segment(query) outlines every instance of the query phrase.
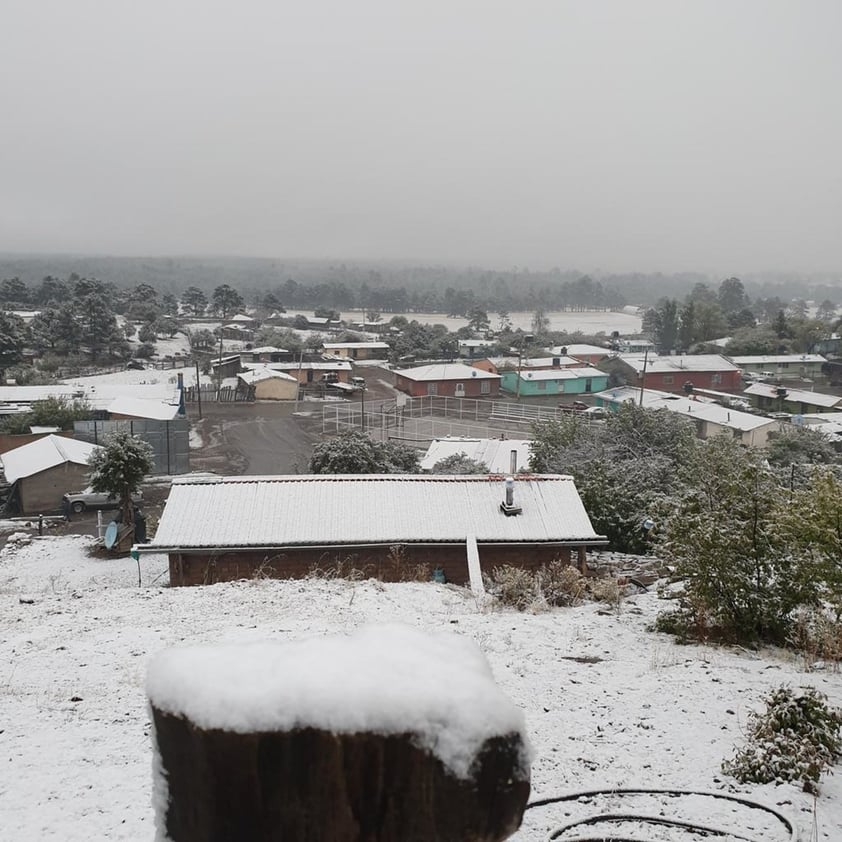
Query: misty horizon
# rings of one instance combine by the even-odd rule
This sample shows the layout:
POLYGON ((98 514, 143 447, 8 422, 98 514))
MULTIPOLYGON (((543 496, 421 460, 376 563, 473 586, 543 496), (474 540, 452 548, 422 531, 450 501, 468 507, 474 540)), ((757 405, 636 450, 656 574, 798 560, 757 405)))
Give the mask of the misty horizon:
POLYGON ((718 278, 765 273, 833 274, 842 271, 842 155, 842 113, 835 102, 842 74, 842 4, 829 0, 799 4, 770 0, 693 2, 480 2, 476 0, 399 4, 366 0, 352 6, 331 0, 294 7, 257 0, 233 6, 187 0, 177 4, 22 3, 12 0, 0 39, 9 72, 0 79, 4 119, 0 251, 11 255, 359 262, 575 270, 590 274, 695 272, 718 278))

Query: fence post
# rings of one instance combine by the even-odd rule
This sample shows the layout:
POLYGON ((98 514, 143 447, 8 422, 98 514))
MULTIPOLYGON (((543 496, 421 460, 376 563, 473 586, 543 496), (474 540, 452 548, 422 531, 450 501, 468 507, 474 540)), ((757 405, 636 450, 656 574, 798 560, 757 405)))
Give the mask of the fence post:
POLYGON ((146 676, 156 743, 154 797, 158 835, 174 842, 215 842, 219 840, 343 842, 499 842, 518 829, 529 794, 529 758, 522 712, 496 687, 484 657, 472 640, 449 633, 427 634, 409 627, 391 625, 364 629, 351 636, 282 643, 184 647, 163 652, 154 659, 146 676))

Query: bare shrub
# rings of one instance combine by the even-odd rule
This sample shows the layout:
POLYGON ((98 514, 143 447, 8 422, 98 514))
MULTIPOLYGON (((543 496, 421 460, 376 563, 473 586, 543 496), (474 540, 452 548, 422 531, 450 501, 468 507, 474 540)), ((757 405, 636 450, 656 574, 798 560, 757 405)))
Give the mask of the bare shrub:
POLYGON ((816 662, 823 661, 835 664, 837 669, 842 657, 842 623, 839 622, 826 611, 821 609, 802 609, 795 614, 788 642, 803 655, 806 667, 810 669, 816 662))
POLYGON ((581 602, 587 591, 586 579, 577 568, 561 560, 557 559, 540 568, 539 575, 540 588, 548 605, 553 606, 572 606, 581 602))
POLYGON ((492 569, 488 590, 504 605, 522 611, 529 609, 541 601, 540 581, 531 572, 523 568, 506 565, 492 569))
POLYGON ((594 600, 604 602, 612 607, 619 613, 625 593, 625 583, 618 579, 611 577, 603 577, 605 578, 594 579, 589 582, 589 589, 594 600))

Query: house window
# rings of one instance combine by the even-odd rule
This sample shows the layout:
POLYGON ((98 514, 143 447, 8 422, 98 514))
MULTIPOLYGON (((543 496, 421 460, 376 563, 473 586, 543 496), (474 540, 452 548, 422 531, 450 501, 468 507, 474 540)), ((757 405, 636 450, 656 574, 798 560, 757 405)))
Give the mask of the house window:
POLYGON ((718 385, 722 383, 722 375, 718 373, 714 373, 711 377, 711 381, 712 385, 718 385))
POLYGON ((487 380, 483 380, 481 383, 481 394, 490 394, 490 382, 487 380))
POLYGON ((538 381, 537 384, 537 389, 540 390, 546 390, 546 381, 538 381))
POLYGON ((662 380, 663 384, 667 385, 668 384, 672 384, 674 381, 673 375, 664 375, 662 380))
POLYGON ((428 382, 427 385, 427 395, 438 395, 438 390, 437 388, 438 384, 434 382, 428 382))
POLYGON ((585 392, 588 393, 592 392, 592 381, 589 377, 585 382, 585 392))

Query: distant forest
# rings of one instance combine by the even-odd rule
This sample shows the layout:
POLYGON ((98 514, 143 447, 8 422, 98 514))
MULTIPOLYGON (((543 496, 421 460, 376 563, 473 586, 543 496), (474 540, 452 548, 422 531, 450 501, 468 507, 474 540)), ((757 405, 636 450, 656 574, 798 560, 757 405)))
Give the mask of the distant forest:
MULTIPOLYGON (((628 304, 649 308, 666 296, 685 298, 699 282, 716 288, 723 279, 700 273, 659 274, 586 274, 573 270, 531 271, 523 267, 504 270, 471 267, 370 262, 286 261, 258 258, 146 258, 0 255, 0 279, 19 279, 33 290, 47 276, 66 278, 72 274, 98 279, 121 289, 147 283, 160 293, 178 296, 189 286, 209 291, 224 283, 238 290, 248 303, 259 304, 269 293, 286 308, 332 307, 341 310, 358 309, 385 312, 439 312, 463 316, 476 306, 492 311, 619 309, 628 304)), ((740 277, 749 297, 838 301, 842 298, 839 276, 752 275, 740 277)))

